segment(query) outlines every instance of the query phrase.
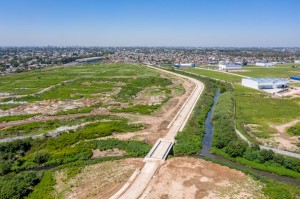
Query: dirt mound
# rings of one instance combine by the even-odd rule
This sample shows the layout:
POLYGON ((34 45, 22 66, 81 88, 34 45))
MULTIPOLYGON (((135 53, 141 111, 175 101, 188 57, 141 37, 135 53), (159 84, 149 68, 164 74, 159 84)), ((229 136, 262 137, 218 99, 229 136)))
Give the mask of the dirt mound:
POLYGON ((213 199, 222 198, 265 198, 261 191, 262 186, 251 178, 239 171, 231 169, 227 167, 216 164, 201 159, 184 157, 182 158, 174 158, 167 161, 160 169, 156 176, 151 180, 146 192, 146 198, 150 199, 155 198, 172 198, 176 199, 185 198, 215 198, 213 199))
POLYGON ((122 150, 120 150, 116 148, 112 149, 110 149, 102 151, 101 151, 98 149, 92 151, 93 153, 92 158, 106 157, 109 156, 121 156, 125 154, 126 154, 126 152, 122 150))

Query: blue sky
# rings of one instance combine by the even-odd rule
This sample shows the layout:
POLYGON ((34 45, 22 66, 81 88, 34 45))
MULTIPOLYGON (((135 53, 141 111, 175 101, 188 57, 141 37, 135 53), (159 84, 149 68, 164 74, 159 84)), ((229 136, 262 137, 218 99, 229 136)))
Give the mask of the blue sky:
POLYGON ((300 0, 294 0, 0 0, 0 46, 43 46, 47 45, 68 46, 78 45, 83 46, 191 46, 214 47, 219 46, 248 47, 272 47, 277 46, 300 47, 300 0))

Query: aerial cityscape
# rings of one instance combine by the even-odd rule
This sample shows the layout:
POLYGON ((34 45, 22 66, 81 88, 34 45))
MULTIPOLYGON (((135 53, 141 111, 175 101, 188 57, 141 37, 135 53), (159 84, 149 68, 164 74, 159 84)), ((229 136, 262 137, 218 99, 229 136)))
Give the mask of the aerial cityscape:
POLYGON ((149 1, 127 0, 95 1, 71 0, 46 0, 40 1, 0 0, 0 199, 87 199, 193 199, 253 198, 258 199, 300 199, 300 16, 299 12, 300 0, 253 0, 249 1, 229 0, 153 0, 149 1))

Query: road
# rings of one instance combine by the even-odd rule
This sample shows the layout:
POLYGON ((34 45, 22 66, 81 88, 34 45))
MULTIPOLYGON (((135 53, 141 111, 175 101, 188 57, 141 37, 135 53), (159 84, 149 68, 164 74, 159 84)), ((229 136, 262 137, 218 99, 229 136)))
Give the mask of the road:
MULTIPOLYGON (((169 126, 169 130, 165 137, 157 139, 160 144, 155 144, 153 149, 150 152, 144 159, 145 164, 138 176, 132 182, 128 189, 120 188, 124 190, 123 194, 119 191, 110 198, 113 199, 132 199, 139 198, 143 193, 148 184, 155 173, 166 156, 169 151, 170 142, 174 141, 175 137, 179 131, 183 129, 189 117, 192 113, 195 106, 204 88, 204 84, 198 80, 175 73, 150 66, 147 66, 161 72, 171 74, 178 77, 187 79, 191 81, 195 84, 195 88, 189 97, 178 112, 173 120, 169 126)), ((128 187, 128 184, 125 184, 126 188, 128 187)))

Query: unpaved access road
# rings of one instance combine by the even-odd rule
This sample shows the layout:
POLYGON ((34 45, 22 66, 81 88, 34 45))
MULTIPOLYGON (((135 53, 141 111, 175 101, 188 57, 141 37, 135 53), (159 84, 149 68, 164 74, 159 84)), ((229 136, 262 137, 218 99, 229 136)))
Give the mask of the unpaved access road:
MULTIPOLYGON (((178 74, 153 67, 149 66, 149 67, 160 71, 164 73, 168 73, 174 75, 178 77, 187 79, 195 84, 195 88, 192 93, 187 100, 183 105, 169 126, 169 130, 167 134, 164 138, 170 139, 174 139, 178 132, 182 130, 185 125, 195 106, 204 88, 204 84, 201 82, 195 79, 178 74)), ((124 192, 120 191, 115 194, 115 195, 110 198, 114 199, 117 198, 128 199, 132 199, 139 198, 143 193, 151 179, 161 163, 161 160, 148 160, 145 164, 138 176, 135 179, 128 189, 125 189, 124 192)), ((163 150, 161 153, 165 153, 163 150)))

